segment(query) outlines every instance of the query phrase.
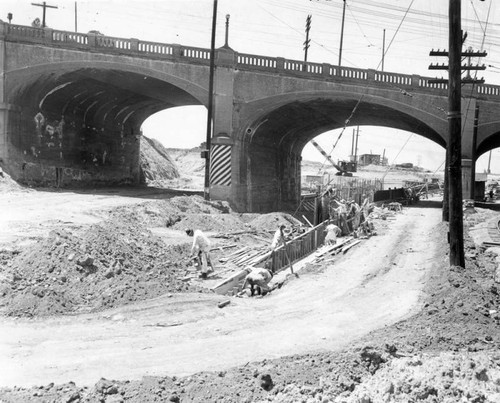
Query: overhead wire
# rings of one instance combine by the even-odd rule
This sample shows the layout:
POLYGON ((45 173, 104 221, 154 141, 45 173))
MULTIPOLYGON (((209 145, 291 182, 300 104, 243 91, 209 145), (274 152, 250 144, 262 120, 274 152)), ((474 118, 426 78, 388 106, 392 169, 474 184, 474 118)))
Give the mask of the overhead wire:
MULTIPOLYGON (((356 104, 352 110, 350 115, 345 122, 344 126, 338 136, 329 154, 330 155, 332 153, 342 136, 362 101, 365 95, 368 84, 365 87, 365 92, 362 93, 356 104)), ((404 21, 406 17, 414 2, 414 0, 412 0, 410 4, 402 18, 400 23, 397 28, 385 52, 384 51, 384 56, 386 55, 390 48, 404 21)), ((381 59, 375 70, 379 70, 381 65, 382 61, 381 59)), ((324 160, 321 170, 326 163, 327 159, 324 160)))
MULTIPOLYGON (((461 132, 463 136, 463 134, 465 130, 466 124, 470 109, 472 98, 473 92, 476 85, 477 76, 478 70, 475 70, 474 79, 471 86, 470 90, 470 94, 468 98, 466 112, 463 124, 462 125, 462 130, 461 132)), ((487 31, 489 18, 491 9, 492 1, 490 1, 490 4, 488 10, 485 26, 483 32, 482 42, 484 45, 484 39, 485 41, 487 31)), ((476 16, 479 21, 479 17, 476 11, 476 16)))

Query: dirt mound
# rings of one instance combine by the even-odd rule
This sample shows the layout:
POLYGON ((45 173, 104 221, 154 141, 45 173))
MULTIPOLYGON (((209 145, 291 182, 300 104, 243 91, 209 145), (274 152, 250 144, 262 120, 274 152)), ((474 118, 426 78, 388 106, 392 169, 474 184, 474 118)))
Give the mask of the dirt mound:
POLYGON ((188 268, 191 240, 186 236, 185 242, 168 245, 147 228, 169 227, 178 231, 191 228, 214 232, 228 233, 247 229, 248 225, 241 220, 238 214, 233 213, 226 202, 209 202, 198 196, 180 196, 165 200, 157 200, 136 205, 118 207, 107 212, 110 218, 106 222, 77 230, 57 228, 45 239, 13 254, 6 251, 0 256, 0 264, 3 269, 0 278, 0 310, 8 316, 43 316, 94 311, 118 306, 135 301, 152 298, 165 293, 200 291, 197 287, 183 280, 188 268))
POLYGON ((189 244, 179 245, 166 245, 142 225, 130 225, 110 220, 87 228, 79 232, 73 232, 63 229, 52 231, 47 239, 30 246, 12 258, 3 261, 5 277, 0 294, 2 309, 8 316, 40 316, 95 311, 157 296, 167 293, 200 291, 200 289, 182 281, 186 271, 187 263, 186 258, 189 254, 189 244))
POLYGON ((365 402, 487 402, 500 402, 500 395, 498 385, 500 381, 500 355, 493 355, 482 353, 478 354, 468 353, 460 355, 453 353, 443 353, 436 355, 422 354, 393 360, 364 383, 358 386, 352 394, 342 402, 350 403, 365 402))
POLYGON ((248 229, 248 225, 244 224, 238 216, 233 214, 219 214, 215 215, 211 214, 188 214, 180 216, 180 221, 173 225, 172 228, 180 230, 193 229, 200 229, 204 231, 227 233, 242 231, 248 229))
POLYGON ((30 189, 22 186, 11 178, 9 175, 0 168, 0 192, 20 191, 24 190, 25 191, 30 191, 30 189))
POLYGON ((221 201, 206 201, 200 196, 177 196, 166 200, 157 200, 143 203, 131 206, 124 206, 116 208, 108 212, 114 220, 129 222, 133 223, 138 222, 147 226, 171 226, 188 215, 195 214, 217 215, 233 213, 227 202, 221 201))
POLYGON ((167 184, 171 179, 179 178, 180 174, 175 163, 168 153, 165 147, 161 143, 154 139, 150 139, 144 136, 141 136, 140 149, 141 182, 149 185, 160 186, 167 184))
POLYGON ((303 223, 291 215, 287 213, 277 212, 272 213, 264 214, 258 216, 250 221, 249 222, 250 225, 255 228, 266 231, 275 231, 280 225, 284 225, 288 227, 293 226, 302 226, 303 223))

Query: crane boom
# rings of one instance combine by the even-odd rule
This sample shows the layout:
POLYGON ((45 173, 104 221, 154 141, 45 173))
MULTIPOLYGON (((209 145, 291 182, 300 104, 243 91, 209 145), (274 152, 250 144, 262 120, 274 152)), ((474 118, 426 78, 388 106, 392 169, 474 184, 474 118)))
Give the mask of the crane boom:
POLYGON ((318 143, 313 140, 310 140, 311 144, 328 160, 331 164, 332 165, 338 170, 340 174, 349 174, 346 170, 342 168, 332 160, 332 159, 323 149, 318 143))

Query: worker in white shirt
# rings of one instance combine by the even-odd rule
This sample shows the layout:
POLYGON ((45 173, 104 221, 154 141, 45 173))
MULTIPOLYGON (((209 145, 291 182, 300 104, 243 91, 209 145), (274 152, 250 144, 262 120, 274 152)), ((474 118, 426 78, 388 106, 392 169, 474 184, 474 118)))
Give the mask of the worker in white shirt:
POLYGON ((286 227, 285 225, 280 225, 280 226, 276 231, 273 237, 273 239, 270 247, 273 252, 280 244, 283 244, 284 234, 283 232, 286 227))
POLYGON ((271 267, 270 262, 267 262, 264 268, 260 267, 255 267, 249 266, 245 269, 248 273, 245 278, 245 280, 242 289, 242 293, 246 292, 246 289, 249 284, 250 287, 251 295, 252 297, 256 293, 259 295, 266 295, 270 290, 269 283, 273 277, 273 273, 271 267))
POLYGON ((198 267, 201 267, 201 278, 207 278, 208 274, 214 271, 211 261, 210 254, 210 242, 206 235, 200 230, 187 229, 185 233, 189 236, 193 236, 193 243, 191 249, 191 257, 195 256, 198 261, 198 267))
POLYGON ((336 244, 337 236, 341 234, 341 230, 338 226, 333 223, 333 220, 330 220, 328 224, 325 229, 325 232, 327 232, 327 234, 325 238, 325 244, 328 245, 334 245, 336 244))

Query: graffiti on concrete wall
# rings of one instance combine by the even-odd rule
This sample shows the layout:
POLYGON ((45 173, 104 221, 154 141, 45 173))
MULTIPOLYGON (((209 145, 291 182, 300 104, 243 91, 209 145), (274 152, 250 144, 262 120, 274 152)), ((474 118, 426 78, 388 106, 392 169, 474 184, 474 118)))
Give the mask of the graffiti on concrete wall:
POLYGON ((41 112, 38 112, 34 117, 36 138, 37 138, 36 144, 30 147, 31 155, 36 158, 42 157, 49 158, 53 158, 55 157, 61 160, 63 159, 63 148, 64 126, 65 126, 64 117, 62 117, 60 121, 56 120, 49 122, 41 112))

